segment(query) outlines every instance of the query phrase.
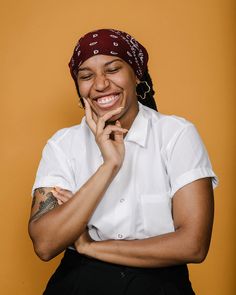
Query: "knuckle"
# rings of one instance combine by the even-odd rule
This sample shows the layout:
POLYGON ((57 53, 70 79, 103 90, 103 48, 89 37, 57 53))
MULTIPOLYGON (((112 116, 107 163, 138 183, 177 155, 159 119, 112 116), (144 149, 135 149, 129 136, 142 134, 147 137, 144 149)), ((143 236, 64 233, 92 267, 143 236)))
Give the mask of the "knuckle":
POLYGON ((105 127, 104 130, 109 131, 113 129, 113 126, 109 125, 105 127))

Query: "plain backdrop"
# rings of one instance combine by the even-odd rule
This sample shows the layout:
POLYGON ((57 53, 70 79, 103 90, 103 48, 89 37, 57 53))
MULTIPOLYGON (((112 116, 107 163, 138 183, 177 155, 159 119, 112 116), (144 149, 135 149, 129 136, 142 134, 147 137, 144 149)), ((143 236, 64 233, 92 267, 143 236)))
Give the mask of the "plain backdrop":
POLYGON ((31 189, 42 150, 48 138, 58 129, 80 123, 84 111, 78 108, 75 88, 69 73, 68 62, 77 39, 88 31, 100 28, 113 28, 126 31, 139 40, 148 50, 150 58, 149 66, 156 92, 155 98, 160 112, 184 117, 195 124, 207 148, 214 170, 220 181, 219 187, 215 190, 216 210, 212 242, 208 257, 203 263, 189 266, 192 283, 197 295, 233 295, 235 291, 235 202, 234 190, 235 148, 235 76, 236 67, 235 52, 236 48, 235 31, 235 1, 225 0, 180 0, 176 1, 164 0, 123 0, 115 1, 45 0, 37 1, 23 0, 19 1, 7 0, 0 2, 0 29, 1 33, 0 62, 1 75, 0 80, 1 101, 0 108, 1 167, 0 220, 0 232, 1 236, 0 249, 0 294, 35 295, 41 294, 49 277, 60 260, 61 256, 47 263, 40 261, 34 253, 27 231, 27 224, 31 203, 31 189))

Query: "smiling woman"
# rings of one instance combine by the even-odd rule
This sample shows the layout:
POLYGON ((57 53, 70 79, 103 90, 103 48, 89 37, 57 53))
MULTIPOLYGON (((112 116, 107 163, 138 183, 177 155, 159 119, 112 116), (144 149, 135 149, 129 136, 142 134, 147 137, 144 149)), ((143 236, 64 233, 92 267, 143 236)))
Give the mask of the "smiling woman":
POLYGON ((97 55, 90 58, 83 63, 83 67, 78 71, 78 86, 82 97, 87 99, 92 109, 97 116, 101 117, 108 111, 113 110, 119 107, 123 107, 122 111, 118 114, 109 119, 112 121, 119 119, 122 126, 129 129, 138 112, 138 103, 136 97, 136 85, 139 81, 131 67, 126 62, 121 59, 118 59, 111 56, 103 55, 97 55), (128 112, 130 116, 124 116, 128 112))
POLYGON ((194 124, 181 117, 159 113, 156 107, 152 82, 147 67, 148 53, 142 45, 127 33, 111 29, 103 29, 87 33, 78 41, 69 64, 70 69, 78 94, 85 109, 85 115, 79 125, 59 130, 48 142, 44 149, 32 191, 33 200, 29 231, 37 255, 43 260, 48 261, 65 250, 65 254, 59 267, 49 281, 44 295, 61 294, 85 295, 92 294, 108 295, 115 294, 139 295, 147 294, 176 295, 194 294, 188 275, 187 263, 199 263, 205 259, 210 245, 214 209, 213 190, 218 184, 218 180, 212 168, 207 151, 194 124))

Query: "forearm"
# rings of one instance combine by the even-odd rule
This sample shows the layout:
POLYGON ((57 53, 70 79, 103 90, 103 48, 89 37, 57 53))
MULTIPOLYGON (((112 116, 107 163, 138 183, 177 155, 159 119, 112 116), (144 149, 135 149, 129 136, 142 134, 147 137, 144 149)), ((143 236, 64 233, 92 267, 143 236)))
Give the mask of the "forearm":
POLYGON ((85 229, 90 218, 109 185, 112 181, 117 171, 116 167, 106 164, 102 164, 95 173, 74 195, 70 200, 62 205, 55 208, 39 217, 35 214, 31 219, 29 226, 29 232, 34 244, 36 253, 44 260, 49 260, 65 249, 65 248, 73 243, 85 229))
POLYGON ((173 218, 176 231, 174 232, 142 240, 120 241, 114 241, 114 240, 98 242, 91 242, 85 243, 86 247, 82 247, 82 251, 86 255, 108 262, 118 264, 140 267, 160 267, 186 263, 199 263, 203 261, 207 255, 210 243, 212 230, 214 211, 214 200, 211 180, 207 178, 198 180, 187 185, 177 191, 173 199, 173 218))
POLYGON ((112 240, 88 243, 90 244, 84 249, 84 254, 100 260, 112 263, 136 267, 142 267, 146 268, 161 267, 193 262, 194 263, 201 262, 204 257, 199 246, 198 248, 199 242, 194 242, 194 237, 188 236, 184 230, 178 230, 175 232, 166 234, 150 238, 139 240, 122 240, 124 241, 112 240))

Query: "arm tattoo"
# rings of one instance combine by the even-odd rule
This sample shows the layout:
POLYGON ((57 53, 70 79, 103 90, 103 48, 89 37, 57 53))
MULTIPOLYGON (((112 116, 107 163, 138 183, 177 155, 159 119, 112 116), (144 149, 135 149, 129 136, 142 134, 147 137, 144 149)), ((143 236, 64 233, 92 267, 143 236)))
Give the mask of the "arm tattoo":
MULTIPOLYGON (((50 191, 46 195, 47 198, 39 203, 39 208, 37 212, 30 218, 30 222, 31 221, 38 218, 47 212, 58 206, 58 204, 57 200, 50 191)), ((44 193, 42 194, 45 194, 45 190, 44 193)))
POLYGON ((42 186, 41 188, 36 189, 40 194, 45 195, 45 190, 42 186))
POLYGON ((31 208, 33 208, 36 202, 36 197, 35 193, 34 193, 32 201, 32 205, 31 208))
POLYGON ((36 192, 37 190, 40 194, 45 195, 45 189, 41 187, 42 188, 37 188, 34 192, 33 197, 32 204, 31 208, 33 208, 36 202, 36 192))

